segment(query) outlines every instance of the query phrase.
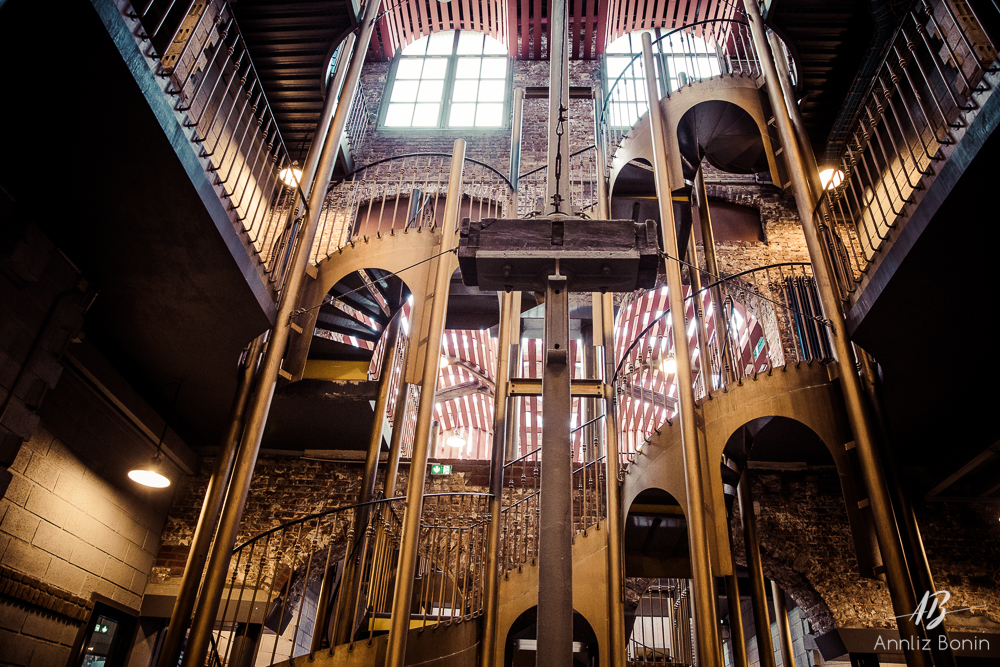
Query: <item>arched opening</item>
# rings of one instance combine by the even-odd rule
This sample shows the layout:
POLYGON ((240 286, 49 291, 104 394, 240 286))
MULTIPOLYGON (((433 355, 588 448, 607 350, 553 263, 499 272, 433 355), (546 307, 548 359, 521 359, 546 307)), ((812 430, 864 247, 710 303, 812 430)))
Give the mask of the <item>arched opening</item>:
MULTIPOLYGON (((537 605, 521 614, 510 627, 506 637, 504 652, 504 667, 532 667, 536 664, 537 634, 537 605)), ((574 611, 573 616, 573 667, 599 667, 600 663, 597 637, 591 625, 581 613, 574 611)))

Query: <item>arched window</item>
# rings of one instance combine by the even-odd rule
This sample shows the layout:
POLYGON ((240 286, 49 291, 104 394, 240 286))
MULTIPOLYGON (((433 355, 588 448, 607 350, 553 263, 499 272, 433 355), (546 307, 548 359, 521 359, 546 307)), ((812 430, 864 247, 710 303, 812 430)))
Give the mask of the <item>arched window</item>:
POLYGON ((427 128, 500 127, 506 124, 508 113, 509 72, 507 50, 503 44, 487 35, 472 31, 452 31, 435 33, 422 37, 405 48, 397 57, 387 85, 382 124, 386 128, 427 128))

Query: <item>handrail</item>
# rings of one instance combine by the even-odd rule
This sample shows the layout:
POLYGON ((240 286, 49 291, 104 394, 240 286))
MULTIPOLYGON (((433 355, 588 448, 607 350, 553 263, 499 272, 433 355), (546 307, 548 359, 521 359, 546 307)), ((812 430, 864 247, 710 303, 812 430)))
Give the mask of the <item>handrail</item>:
MULTIPOLYGON (((453 154, 445 152, 414 152, 386 157, 356 168, 339 179, 335 181, 331 181, 330 187, 338 183, 348 180, 348 178, 369 168, 385 163, 412 157, 445 157, 452 158, 453 154)), ((473 158, 466 157, 465 161, 481 166, 491 171, 502 178, 506 182, 509 187, 513 187, 508 177, 489 164, 473 158)))

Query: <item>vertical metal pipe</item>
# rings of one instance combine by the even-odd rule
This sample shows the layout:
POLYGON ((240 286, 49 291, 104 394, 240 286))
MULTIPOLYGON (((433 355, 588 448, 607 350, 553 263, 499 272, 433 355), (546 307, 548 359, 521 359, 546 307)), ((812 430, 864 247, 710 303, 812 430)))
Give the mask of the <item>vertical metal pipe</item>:
POLYGON ((196 600, 210 546, 237 455, 244 419, 259 355, 264 340, 262 335, 252 342, 248 349, 240 374, 222 447, 217 459, 215 469, 208 483, 200 515, 192 539, 189 554, 158 662, 158 667, 175 667, 179 659, 182 644, 196 600))
POLYGON ((701 276, 694 233, 693 229, 689 235, 688 249, 690 281, 694 305, 694 314, 696 321, 697 341, 699 354, 702 385, 704 396, 710 396, 713 389, 712 376, 712 367, 708 344, 707 323, 704 312, 701 276))
POLYGON ((759 547, 757 528, 749 477, 745 471, 737 487, 740 511, 744 535, 744 544, 750 583, 750 590, 756 630, 758 653, 761 667, 775 667, 775 658, 770 626, 770 621, 759 547))
POLYGON ((733 648, 733 667, 747 667, 746 641, 744 632, 738 580, 734 566, 734 573, 725 577, 727 598, 729 611, 731 643, 733 648))
POLYGON ((509 217, 516 218, 518 214, 519 182, 521 154, 523 116, 523 104, 525 91, 523 87, 517 87, 514 92, 511 143, 509 173, 509 178, 513 191, 512 210, 509 217))
POLYGON ((812 214, 814 202, 806 176, 808 171, 794 135, 781 92, 772 55, 766 41, 764 25, 754 0, 743 0, 766 79, 770 83, 766 86, 793 185, 797 207, 802 224, 825 317, 830 327, 844 400, 860 463, 861 473, 867 491, 880 549, 886 569, 886 578, 901 637, 915 640, 903 651, 910 667, 923 667, 929 664, 929 654, 914 649, 920 645, 923 633, 911 617, 916 606, 890 498, 867 409, 864 403, 860 380, 856 371, 845 322, 822 243, 820 225, 812 214))
MULTIPOLYGON (((382 333, 385 343, 379 372, 380 386, 374 409, 374 417, 357 502, 368 503, 374 499, 378 465, 383 437, 383 427, 391 383, 391 373, 399 339, 398 334, 402 312, 400 308, 382 333)), ((369 527, 371 511, 370 505, 363 505, 356 510, 357 518, 353 544, 348 544, 339 600, 338 623, 334 633, 334 645, 351 642, 354 634, 354 623, 364 566, 364 557, 369 547, 369 527)))
POLYGON ((514 296, 510 291, 500 295, 500 313, 498 337, 498 356, 496 364, 495 393, 490 488, 491 496, 489 500, 490 521, 487 536, 487 556, 485 574, 485 593, 481 667, 489 667, 494 664, 497 625, 499 574, 499 559, 501 536, 500 524, 501 516, 504 472, 504 455, 506 444, 507 409, 509 388, 509 358, 514 296))
MULTIPOLYGON (((425 354, 420 399, 407 490, 407 498, 400 543, 400 552, 388 641, 386 667, 403 667, 410 619, 410 603, 416 566, 429 440, 440 359, 440 346, 443 333, 452 269, 452 258, 449 253, 434 260, 434 287, 430 307, 427 346, 425 354)), ((441 252, 451 251, 454 247, 462 197, 461 193, 466 146, 464 139, 457 139, 454 145, 441 238, 441 252)), ((412 331, 420 331, 422 327, 414 326, 412 331)))
POLYGON ((537 661, 539 665, 572 665, 573 616, 572 592, 572 453, 568 418, 572 411, 569 329, 569 294, 566 276, 560 274, 557 259, 556 274, 548 276, 545 305, 545 330, 542 393, 543 412, 541 466, 537 632, 537 661))
POLYGON ((567 214, 571 213, 570 192, 570 158, 568 120, 560 121, 567 118, 569 105, 568 42, 567 0, 552 0, 549 22, 549 36, 548 41, 550 64, 549 97, 549 113, 547 166, 547 186, 545 206, 543 210, 545 214, 560 212, 567 214), (557 193, 561 199, 557 206, 553 198, 557 193))
POLYGON ((238 531, 274 390, 289 334, 291 317, 296 306, 326 193, 326 185, 330 179, 348 117, 351 102, 357 89, 364 59, 372 33, 379 3, 375 0, 370 0, 365 9, 358 45, 322 151, 314 186, 310 190, 305 228, 296 240, 291 267, 279 300, 276 318, 250 405, 242 442, 223 509, 218 530, 184 656, 183 667, 192 667, 203 664, 209 648, 209 641, 223 590, 231 553, 238 531))
MULTIPOLYGON (((383 492, 386 498, 394 497, 398 476, 399 461, 401 456, 402 440, 404 434, 407 409, 409 403, 410 385, 401 379, 393 417, 393 429, 383 486, 383 492)), ((411 345, 407 344, 400 364, 405 368, 406 359, 411 345)))
POLYGON ((660 217, 660 226, 666 258, 668 294, 675 344, 682 451, 684 455, 688 521, 699 661, 700 667, 717 667, 720 663, 718 632, 706 519, 704 510, 706 499, 702 476, 702 454, 695 423, 695 401, 691 378, 691 363, 686 332, 684 294, 679 262, 679 253, 673 213, 672 193, 668 178, 665 136, 657 89, 650 36, 646 32, 642 36, 647 97, 650 101, 650 115, 654 158, 653 162, 660 217))
MULTIPOLYGON (((721 278, 716 252, 716 246, 705 184, 703 169, 699 167, 696 179, 696 202, 698 207, 699 223, 702 233, 704 251, 709 283, 713 283, 721 278)), ((723 348, 722 333, 725 329, 722 309, 723 305, 721 289, 716 286, 711 288, 711 292, 716 329, 716 338, 719 349, 719 377, 720 385, 724 386, 733 381, 732 372, 728 359, 723 356, 722 352, 723 348), (720 328, 719 322, 723 323, 720 328)))
POLYGON ((601 331, 595 331, 603 346, 604 370, 603 385, 605 418, 604 425, 607 478, 608 582, 608 605, 610 660, 611 667, 625 667, 626 645, 624 611, 623 529, 621 523, 621 498, 618 474, 620 465, 616 412, 614 408, 615 392, 612 382, 615 369, 614 350, 614 325, 613 298, 611 294, 602 294, 599 301, 601 331))
POLYGON ((773 579, 771 583, 772 597, 774 601, 774 607, 780 642, 780 646, 782 659, 782 667, 795 667, 794 651, 784 593, 773 579))

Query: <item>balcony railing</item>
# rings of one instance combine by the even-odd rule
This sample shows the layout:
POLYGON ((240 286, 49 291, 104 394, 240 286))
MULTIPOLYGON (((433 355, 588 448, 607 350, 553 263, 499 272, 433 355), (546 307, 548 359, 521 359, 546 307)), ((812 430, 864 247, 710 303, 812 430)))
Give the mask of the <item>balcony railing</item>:
POLYGON ((994 69, 997 51, 970 5, 937 0, 921 0, 905 17, 891 41, 884 61, 874 76, 845 150, 835 167, 839 170, 821 199, 822 213, 833 233, 827 241, 844 300, 849 299, 917 205, 975 117, 992 85, 983 78, 994 69))
MULTIPOLYGON (((572 153, 569 160, 570 188, 570 202, 573 212, 589 215, 596 209, 598 201, 596 147, 592 145, 572 153)), ((520 175, 518 179, 518 205, 517 216, 522 218, 539 214, 544 210, 546 204, 547 184, 547 166, 542 166, 520 175)))
MULTIPOLYGON (((690 322, 687 333, 696 395, 704 395, 706 386, 721 390, 790 363, 831 360, 833 355, 810 264, 784 263, 749 270, 712 282, 696 294, 686 294, 686 321, 690 322), (710 365, 703 362, 699 348, 699 333, 695 324, 695 299, 700 299, 707 329, 706 342, 710 365)), ((618 365, 614 379, 622 466, 626 465, 644 443, 678 412, 675 396, 676 373, 669 363, 675 356, 674 333, 671 326, 666 287, 651 291, 633 294, 621 305, 616 326, 615 358, 618 365)))
MULTIPOLYGON (((373 238, 415 231, 434 231, 443 221, 452 155, 445 153, 417 153, 387 158, 359 168, 330 186, 321 216, 311 258, 312 264, 317 264, 347 246, 373 238)), ((512 187, 505 176, 485 163, 466 158, 463 172, 461 215, 475 220, 493 217, 504 217, 510 214, 512 187)))
MULTIPOLYGON (((258 261, 262 277, 277 291, 283 283, 293 236, 300 226, 293 221, 304 212, 304 204, 293 214, 298 186, 297 165, 282 140, 279 129, 229 2, 217 0, 207 2, 159 3, 143 0, 116 0, 124 17, 132 23, 133 33, 153 72, 162 80, 162 88, 205 169, 237 232, 242 235, 249 254, 258 261)), ((360 95, 353 105, 347 129, 348 146, 362 141, 371 116, 360 95)))
MULTIPOLYGON (((398 560, 405 498, 389 498, 335 509, 294 520, 254 536, 233 550, 228 581, 213 640, 220 664, 271 664, 330 647, 333 627, 348 627, 351 642, 368 641, 387 632, 398 560), (346 580, 352 569, 344 566, 347 561, 353 562, 354 579, 346 580)), ((488 494, 472 493, 425 494, 422 514, 418 564, 411 620, 423 628, 459 622, 480 615, 483 607, 487 525, 489 521, 488 494)))
MULTIPOLYGON (((735 19, 714 19, 687 24, 667 32, 652 42, 659 97, 668 97, 682 87, 727 75, 757 77, 762 76, 760 65, 747 22, 735 19)), ((649 109, 642 53, 633 56, 610 85, 603 101, 598 125, 599 141, 603 141, 609 166, 619 146, 635 124, 649 109)))

